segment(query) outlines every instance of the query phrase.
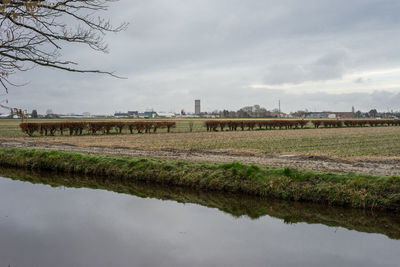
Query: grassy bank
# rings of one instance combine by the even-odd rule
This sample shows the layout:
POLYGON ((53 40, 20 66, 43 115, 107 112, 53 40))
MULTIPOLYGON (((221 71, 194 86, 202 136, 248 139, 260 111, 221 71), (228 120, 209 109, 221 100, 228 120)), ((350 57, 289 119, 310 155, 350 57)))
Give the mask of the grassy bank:
POLYGON ((340 227, 361 232, 383 234, 392 239, 400 239, 400 217, 395 213, 364 210, 339 207, 326 207, 326 205, 313 203, 303 203, 244 195, 197 190, 181 187, 135 181, 130 179, 106 179, 100 176, 90 176, 62 173, 56 174, 52 172, 37 171, 12 168, 0 168, 0 176, 35 184, 46 184, 54 187, 87 188, 100 189, 127 194, 142 198, 151 198, 165 200, 170 200, 182 203, 192 203, 216 209, 236 217, 246 216, 252 219, 256 219, 268 215, 290 224, 295 223, 323 224, 332 227, 340 227))
POLYGON ((384 209, 400 212, 400 177, 383 177, 355 174, 326 173, 304 170, 298 170, 287 168, 262 167, 254 165, 244 165, 236 162, 227 164, 217 163, 200 163, 180 161, 171 161, 137 158, 92 155, 54 151, 48 151, 17 149, 0 149, 0 165, 7 166, 91 175, 107 176, 111 181, 115 179, 138 180, 189 187, 197 189, 238 193, 299 201, 307 201, 332 205, 371 209, 384 209))

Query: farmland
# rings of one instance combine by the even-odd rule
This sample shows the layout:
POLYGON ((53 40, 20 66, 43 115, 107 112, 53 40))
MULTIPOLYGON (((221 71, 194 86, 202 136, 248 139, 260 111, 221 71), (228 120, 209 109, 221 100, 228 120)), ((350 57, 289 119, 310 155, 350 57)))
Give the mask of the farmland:
MULTIPOLYGON (((396 126, 356 127, 320 127, 316 129, 310 123, 302 129, 243 130, 231 131, 207 131, 203 121, 175 120, 176 128, 171 128, 171 133, 167 133, 167 129, 158 129, 156 133, 139 133, 130 134, 127 128, 123 129, 122 134, 117 134, 117 130, 113 130, 108 134, 84 132, 83 135, 70 135, 66 132, 62 137, 58 132, 53 136, 41 136, 36 134, 32 138, 21 132, 18 120, 0 120, 0 147, 10 148, 14 147, 27 148, 49 149, 89 153, 126 155, 136 157, 163 158, 177 160, 223 162, 237 161, 242 163, 269 166, 289 167, 341 172, 355 172, 379 175, 400 175, 397 167, 400 163, 400 127, 396 126), (190 132, 189 123, 193 123, 193 132, 190 132)), ((39 121, 49 123, 48 119, 39 121)))
MULTIPOLYGON (((29 138, 21 132, 18 120, 0 120, 0 137, 4 140, 28 140, 51 144, 64 144, 82 147, 107 147, 111 148, 120 147, 145 150, 160 150, 171 149, 193 151, 211 150, 238 153, 254 153, 263 154, 290 153, 343 158, 375 158, 400 157, 400 127, 369 127, 300 129, 257 131, 243 131, 205 132, 204 121, 194 121, 194 132, 190 133, 188 129, 189 121, 177 121, 176 126, 170 134, 166 134, 166 129, 161 129, 155 134, 94 135, 72 136, 53 136, 29 138)), ((125 128, 126 133, 130 132, 125 128)))
MULTIPOLYGON (((314 127, 311 123, 303 128, 278 127, 270 129, 218 130, 206 131, 203 121, 193 121, 200 130, 191 132, 185 128, 191 121, 174 121, 175 128, 171 128, 171 132, 162 128, 158 131, 141 131, 139 127, 132 135, 127 128, 118 135, 118 129, 111 128, 108 135, 105 126, 110 124, 105 122, 87 124, 86 132, 71 135, 54 132, 46 136, 36 134, 32 137, 18 133, 19 129, 18 122, 5 121, 8 127, 1 127, 3 135, 0 139, 0 150, 5 149, 4 162, 12 165, 14 161, 9 158, 9 148, 18 148, 10 152, 20 155, 21 164, 14 167, 35 167, 52 170, 69 171, 87 163, 74 161, 68 169, 64 169, 66 162, 58 159, 70 155, 77 155, 100 154, 99 162, 103 162, 101 156, 107 155, 118 163, 120 156, 129 156, 129 158, 152 160, 147 167, 142 170, 142 175, 167 169, 171 172, 162 179, 170 179, 168 175, 183 176, 189 179, 197 175, 208 175, 207 163, 224 164, 242 164, 239 169, 249 170, 273 166, 282 168, 283 172, 299 171, 312 170, 330 177, 338 177, 343 173, 356 176, 350 179, 358 180, 359 175, 374 175, 374 177, 392 177, 400 175, 400 126, 330 127, 314 127), (191 167, 201 166, 198 170, 205 168, 205 173, 188 172, 191 167), (50 155, 44 163, 35 155, 50 155), (103 125, 101 132, 89 130, 97 125, 103 125), (45 150, 57 150, 61 154, 46 154, 45 150), (32 148, 42 151, 38 154, 29 154, 32 148), (155 162, 162 164, 161 170, 156 169, 155 162), (164 167, 166 159, 169 163, 164 167), (77 154, 62 154, 71 152, 77 154), (55 159, 58 163, 53 165, 55 159)), ((229 180, 230 174, 226 174, 223 166, 219 178, 229 180)), ((229 187, 235 183, 229 182, 223 186, 229 187)), ((107 165, 100 168, 104 169, 113 168, 107 165)), ((45 125, 56 125, 61 126, 58 122, 45 125)), ((319 196, 315 196, 315 201, 321 201, 319 196)), ((143 125, 133 121, 131 125, 143 125)), ((153 173, 147 177, 159 177, 153 173)), ((318 180, 319 174, 312 176, 318 180)), ((216 189, 210 185, 210 191, 216 189)), ((138 173, 135 179, 141 177, 138 173)), ((156 125, 149 120, 149 124, 156 125)), ((117 125, 118 121, 111 124, 117 125)), ((350 204, 344 201, 344 205, 350 204)), ((82 172, 87 173, 85 168, 82 172)))
POLYGON ((173 132, 177 133, 188 132, 199 132, 208 131, 212 132, 221 131, 269 130, 322 128, 363 127, 400 126, 400 120, 387 119, 387 120, 358 119, 354 120, 315 119, 311 120, 295 119, 213 119, 211 120, 199 119, 93 119, 89 120, 31 120, 19 124, 17 120, 0 120, 0 137, 16 137, 26 135, 32 136, 39 135, 62 135, 66 134, 73 135, 119 134, 134 133, 158 133, 173 132))

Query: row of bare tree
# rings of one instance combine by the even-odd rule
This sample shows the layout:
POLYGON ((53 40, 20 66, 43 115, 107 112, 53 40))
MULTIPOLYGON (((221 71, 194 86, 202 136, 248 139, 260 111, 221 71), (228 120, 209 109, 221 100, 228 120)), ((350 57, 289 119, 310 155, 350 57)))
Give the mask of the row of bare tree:
POLYGON ((400 126, 400 120, 342 120, 313 120, 311 121, 315 128, 319 128, 321 125, 325 127, 341 127, 345 126, 350 127, 355 127, 372 126, 370 127, 377 126, 400 126))
POLYGON ((233 121, 225 120, 212 120, 204 122, 208 132, 209 131, 217 131, 219 128, 222 132, 226 128, 232 131, 236 131, 237 129, 246 130, 244 129, 252 130, 255 128, 264 129, 262 128, 269 129, 273 129, 277 128, 282 129, 302 128, 309 122, 306 120, 231 120, 233 121))
POLYGON ((92 134, 102 133, 105 134, 110 134, 114 131, 116 133, 122 133, 123 129, 128 129, 132 135, 136 131, 139 133, 148 133, 152 132, 155 133, 159 129, 167 129, 167 132, 176 127, 176 123, 169 121, 135 121, 131 122, 117 121, 97 122, 38 122, 20 123, 21 131, 32 137, 37 132, 41 135, 54 135, 58 132, 63 136, 65 131, 71 135, 82 135, 86 129, 86 132, 92 134))

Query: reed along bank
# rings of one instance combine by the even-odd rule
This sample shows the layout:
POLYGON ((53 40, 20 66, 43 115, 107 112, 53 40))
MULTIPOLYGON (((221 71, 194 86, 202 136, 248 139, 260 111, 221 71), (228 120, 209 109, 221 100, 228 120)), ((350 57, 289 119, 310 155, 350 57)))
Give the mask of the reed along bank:
POLYGON ((103 155, 95 155, 56 151, 17 149, 0 149, 0 166, 12 167, 59 172, 82 174, 89 176, 100 176, 110 180, 133 180, 188 187, 200 190, 237 193, 297 201, 324 203, 328 205, 345 206, 356 208, 389 210, 396 213, 400 213, 400 176, 375 176, 363 174, 348 173, 319 172, 300 169, 269 167, 264 167, 256 165, 247 165, 236 162, 230 163, 215 163, 176 161, 157 159, 138 158, 103 155))

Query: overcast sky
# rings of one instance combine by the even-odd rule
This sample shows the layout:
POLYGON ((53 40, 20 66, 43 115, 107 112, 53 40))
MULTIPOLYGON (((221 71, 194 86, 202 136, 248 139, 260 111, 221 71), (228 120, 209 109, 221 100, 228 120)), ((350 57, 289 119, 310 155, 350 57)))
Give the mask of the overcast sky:
POLYGON ((258 104, 269 109, 276 108, 280 99, 284 113, 304 109, 312 110, 351 111, 351 107, 366 111, 376 107, 379 111, 400 110, 400 0, 246 0, 148 0, 144 1, 122 0, 112 4, 107 14, 115 24, 125 21, 130 23, 126 32, 108 35, 106 39, 110 49, 109 55, 95 52, 83 46, 66 46, 62 51, 64 58, 78 61, 81 67, 113 71, 128 79, 116 79, 105 75, 68 73, 39 67, 13 77, 18 81, 29 81, 28 86, 11 88, 8 96, 9 104, 43 113, 50 108, 56 113, 87 112, 102 114, 118 111, 153 109, 157 111, 176 112, 183 108, 190 112, 194 111, 194 99, 201 99, 202 111, 209 111, 226 109, 236 110, 244 106, 258 104))

